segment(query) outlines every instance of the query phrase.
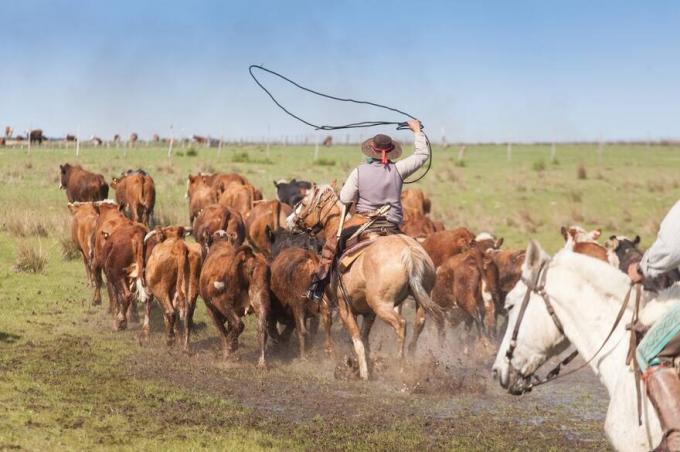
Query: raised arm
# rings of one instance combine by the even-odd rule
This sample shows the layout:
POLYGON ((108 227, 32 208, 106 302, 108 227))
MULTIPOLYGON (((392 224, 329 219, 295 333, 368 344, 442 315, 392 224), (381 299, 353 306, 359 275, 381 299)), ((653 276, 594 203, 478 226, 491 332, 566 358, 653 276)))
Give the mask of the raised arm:
POLYGON ((414 150, 413 154, 399 161, 395 164, 398 171, 403 180, 415 172, 425 164, 429 156, 429 149, 426 138, 420 129, 420 122, 416 120, 409 121, 409 127, 414 133, 414 150))

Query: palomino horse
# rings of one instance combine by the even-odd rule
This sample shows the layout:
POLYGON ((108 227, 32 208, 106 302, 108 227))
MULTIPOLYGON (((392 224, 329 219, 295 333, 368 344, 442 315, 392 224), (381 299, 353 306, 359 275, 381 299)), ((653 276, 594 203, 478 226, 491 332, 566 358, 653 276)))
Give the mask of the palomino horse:
MULTIPOLYGON (((661 441, 662 434, 657 415, 642 391, 644 400, 641 411, 642 424, 638 425, 637 403, 634 372, 626 363, 630 336, 625 327, 633 316, 632 299, 616 328, 612 329, 631 282, 625 274, 604 262, 566 250, 561 251, 551 259, 534 240, 528 246, 522 279, 506 298, 506 308, 509 312, 508 327, 493 367, 494 378, 512 394, 519 395, 531 389, 531 380, 538 368, 550 358, 562 352, 571 343, 599 377, 609 393, 610 401, 605 422, 605 430, 611 444, 618 450, 633 451, 650 450, 661 441), (511 337, 521 314, 524 295, 540 273, 541 279, 530 295, 513 344, 511 337), (549 307, 554 311, 554 317, 549 314, 549 307), (611 336, 605 343, 605 339, 611 330, 611 336)), ((677 289, 671 289, 646 305, 640 314, 641 320, 648 325, 675 303, 679 302, 677 289)))
MULTIPOLYGON (((376 315, 394 328, 399 340, 399 358, 403 360, 406 331, 406 321, 394 308, 398 306, 411 294, 416 301, 416 318, 413 337, 409 347, 409 351, 414 351, 418 337, 424 327, 426 311, 441 317, 441 308, 432 301, 429 295, 435 283, 435 271, 433 263, 421 245, 410 237, 400 234, 378 237, 339 279, 338 283, 331 287, 332 294, 339 302, 339 313, 345 327, 352 339, 359 364, 360 378, 368 379, 367 355, 369 351, 369 334, 376 315), (358 314, 364 317, 361 333, 357 323, 358 314)), ((332 187, 328 185, 313 185, 288 218, 289 227, 297 226, 304 229, 322 230, 326 238, 337 234, 341 211, 340 203, 332 187)), ((347 224, 352 225, 351 217, 347 224)))

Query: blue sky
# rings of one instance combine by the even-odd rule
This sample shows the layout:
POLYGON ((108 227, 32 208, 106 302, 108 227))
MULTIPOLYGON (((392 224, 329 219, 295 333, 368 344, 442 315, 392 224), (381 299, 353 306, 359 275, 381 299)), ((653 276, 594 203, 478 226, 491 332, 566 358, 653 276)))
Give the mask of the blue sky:
MULTIPOLYGON (((168 1, 53 1, 3 0, 1 5, 0 50, 4 62, 0 67, 0 125, 11 124, 18 130, 41 126, 50 137, 74 132, 79 126, 81 136, 139 133, 168 135, 172 123, 178 135, 204 134, 251 138, 312 135, 313 131, 280 112, 248 77, 248 64, 263 64, 315 89, 337 95, 377 101, 408 111, 421 119, 435 140, 445 133, 449 141, 495 141, 635 139, 680 138, 680 3, 671 1, 627 2, 596 1, 400 2, 358 1, 168 1)), ((369 119, 400 120, 398 116, 363 107, 349 107, 311 97, 267 77, 263 80, 294 111, 316 123, 335 124, 369 119)))

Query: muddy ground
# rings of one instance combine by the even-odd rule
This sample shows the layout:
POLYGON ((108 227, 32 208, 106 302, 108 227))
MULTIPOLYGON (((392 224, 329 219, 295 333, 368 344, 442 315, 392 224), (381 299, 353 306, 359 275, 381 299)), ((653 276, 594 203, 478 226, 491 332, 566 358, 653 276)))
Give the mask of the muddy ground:
MULTIPOLYGON (((521 397, 509 396, 489 376, 495 350, 473 345, 465 354, 457 344, 460 332, 449 334, 447 348, 441 349, 429 327, 421 338, 416 356, 408 360, 403 368, 395 358, 394 333, 384 324, 377 321, 371 337, 372 351, 372 379, 368 382, 357 381, 349 340, 338 324, 334 328, 334 354, 328 358, 322 350, 320 334, 307 360, 298 360, 296 338, 289 344, 270 344, 269 370, 259 371, 253 367, 258 358, 254 340, 243 339, 238 361, 225 362, 219 352, 219 344, 210 324, 198 323, 198 330, 208 329, 209 335, 194 343, 192 354, 187 355, 176 348, 167 349, 159 333, 124 361, 125 373, 135 378, 162 382, 211 397, 227 399, 247 409, 249 425, 277 437, 306 436, 305 447, 330 449, 354 446, 383 449, 404 448, 500 450, 517 449, 546 450, 607 449, 602 427, 608 401, 604 387, 587 370, 521 397)), ((135 330, 123 334, 135 341, 135 330)), ((156 320, 158 332, 161 319, 156 320)))

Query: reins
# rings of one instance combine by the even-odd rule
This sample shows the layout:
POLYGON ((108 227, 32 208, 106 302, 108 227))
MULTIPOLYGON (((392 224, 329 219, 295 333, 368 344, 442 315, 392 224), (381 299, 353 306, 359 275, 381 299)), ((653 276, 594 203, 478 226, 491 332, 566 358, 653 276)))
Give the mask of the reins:
MULTIPOLYGON (((618 326, 628 306, 633 288, 636 287, 636 300, 633 321, 636 322, 641 296, 641 289, 640 284, 631 283, 614 322, 603 342, 594 354, 580 366, 560 375, 561 367, 567 365, 578 355, 578 351, 574 351, 559 363, 542 379, 534 374, 534 382, 530 383, 528 389, 545 384, 551 381, 576 373, 590 364, 604 348, 618 326)), ((515 350, 520 326, 525 313, 532 293, 536 293, 541 296, 551 317, 560 333, 564 334, 563 326, 556 315, 545 288, 550 259, 543 262, 531 281, 523 279, 527 287, 513 331, 506 357, 511 362, 515 350)), ((640 411, 639 370, 636 370, 636 377, 638 397, 638 414, 640 411)), ((627 364, 630 360, 631 353, 629 349, 627 364)), ((634 346, 632 337, 630 347, 634 346)), ((636 334, 632 330, 631 335, 636 334)))
MULTIPOLYGON (((411 119, 416 119, 413 115, 398 109, 373 102, 333 96, 305 87, 285 76, 259 65, 249 65, 249 73, 255 82, 269 97, 276 105, 288 115, 305 124, 312 127, 316 130, 332 131, 344 129, 361 128, 395 125, 397 130, 409 130, 408 122, 380 121, 363 121, 339 125, 319 125, 312 123, 293 113, 281 104, 274 96, 255 75, 253 71, 256 69, 269 73, 302 90, 318 96, 337 101, 371 106, 383 109, 406 116, 411 119)), ((421 131, 425 137, 429 152, 428 165, 422 175, 410 181, 404 181, 405 184, 413 183, 422 179, 429 171, 431 167, 433 158, 430 140, 422 129, 424 129, 421 122, 421 131)))

